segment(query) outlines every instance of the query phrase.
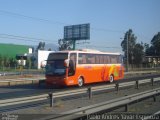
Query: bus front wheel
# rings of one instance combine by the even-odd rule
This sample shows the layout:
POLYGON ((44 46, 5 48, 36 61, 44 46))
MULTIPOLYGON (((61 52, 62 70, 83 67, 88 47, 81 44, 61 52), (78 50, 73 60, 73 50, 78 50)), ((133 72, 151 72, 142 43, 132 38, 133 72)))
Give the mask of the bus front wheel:
POLYGON ((78 86, 81 87, 83 86, 84 82, 83 78, 81 77, 79 77, 78 80, 78 86))
POLYGON ((114 76, 112 75, 110 75, 109 80, 111 84, 114 80, 114 76))

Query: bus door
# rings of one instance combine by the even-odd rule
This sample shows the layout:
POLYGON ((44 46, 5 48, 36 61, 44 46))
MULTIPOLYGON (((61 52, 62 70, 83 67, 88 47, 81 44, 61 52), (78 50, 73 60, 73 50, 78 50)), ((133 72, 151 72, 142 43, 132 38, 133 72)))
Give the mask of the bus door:
POLYGON ((76 67, 77 55, 76 53, 70 53, 69 65, 69 69, 68 76, 73 76, 74 75, 76 71, 76 67))

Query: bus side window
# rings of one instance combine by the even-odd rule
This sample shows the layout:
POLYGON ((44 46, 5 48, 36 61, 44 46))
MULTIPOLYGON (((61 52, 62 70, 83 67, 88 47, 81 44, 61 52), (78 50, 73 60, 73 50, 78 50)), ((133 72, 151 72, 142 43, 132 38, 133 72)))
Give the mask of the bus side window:
POLYGON ((92 55, 90 54, 86 54, 87 58, 87 64, 91 64, 92 62, 92 55))
POLYGON ((110 55, 107 55, 106 58, 107 63, 110 64, 111 64, 111 62, 110 55))
POLYGON ((102 55, 99 56, 100 60, 100 64, 104 64, 104 56, 102 55))
POLYGON ((100 62, 99 55, 96 55, 96 62, 94 63, 99 64, 100 62))
POLYGON ((117 60, 118 62, 117 56, 113 56, 115 55, 111 56, 111 63, 113 64, 117 64, 118 63, 117 60))
POLYGON ((76 53, 71 53, 70 56, 70 60, 73 60, 74 64, 76 64, 76 53))
POLYGON ((84 53, 82 56, 82 64, 86 64, 87 63, 86 56, 84 53))
POLYGON ((78 58, 78 64, 82 64, 82 54, 79 53, 78 58))
POLYGON ((90 62, 91 64, 95 64, 95 55, 90 55, 90 62))
POLYGON ((108 60, 106 55, 104 55, 104 64, 108 64, 108 60))
POLYGON ((112 54, 110 57, 111 64, 115 63, 114 62, 114 59, 112 54))
POLYGON ((122 56, 120 56, 122 55, 118 56, 118 63, 122 63, 122 56))

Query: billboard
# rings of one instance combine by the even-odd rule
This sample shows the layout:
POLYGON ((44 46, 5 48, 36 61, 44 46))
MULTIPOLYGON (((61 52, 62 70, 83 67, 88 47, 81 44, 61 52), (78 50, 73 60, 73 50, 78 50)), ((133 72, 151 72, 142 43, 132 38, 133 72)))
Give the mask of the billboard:
POLYGON ((64 39, 67 40, 85 40, 90 39, 90 24, 80 24, 78 25, 64 26, 64 39))

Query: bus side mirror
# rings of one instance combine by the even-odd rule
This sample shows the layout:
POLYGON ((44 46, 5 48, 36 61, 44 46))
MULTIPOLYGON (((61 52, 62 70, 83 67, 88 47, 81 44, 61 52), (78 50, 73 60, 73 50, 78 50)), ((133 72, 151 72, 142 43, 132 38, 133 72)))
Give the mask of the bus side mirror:
POLYGON ((64 66, 67 67, 69 67, 69 59, 66 59, 64 62, 64 66))
POLYGON ((46 66, 47 61, 46 63, 46 61, 42 61, 41 64, 41 68, 45 68, 46 66))

